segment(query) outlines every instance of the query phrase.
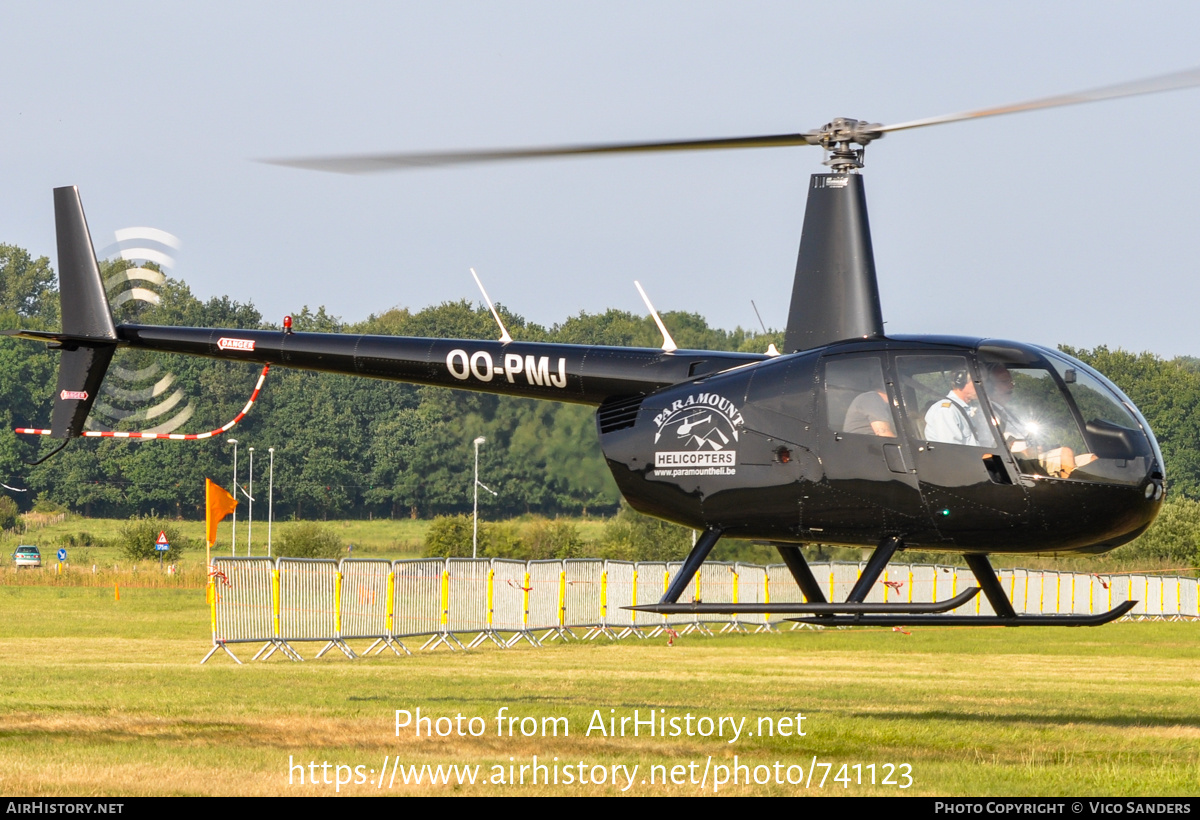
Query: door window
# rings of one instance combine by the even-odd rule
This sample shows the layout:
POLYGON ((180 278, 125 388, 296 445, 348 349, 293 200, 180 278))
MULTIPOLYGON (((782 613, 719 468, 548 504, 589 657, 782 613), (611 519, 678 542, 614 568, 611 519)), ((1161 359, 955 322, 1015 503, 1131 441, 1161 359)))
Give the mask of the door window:
POLYGON ((836 432, 892 438, 896 437, 895 421, 887 391, 880 360, 874 356, 830 359, 825 366, 825 393, 827 426, 836 432))
POLYGON ((977 386, 965 356, 938 355, 900 355, 896 359, 901 395, 911 432, 915 438, 929 442, 984 447, 995 447, 995 438, 977 395, 977 386))

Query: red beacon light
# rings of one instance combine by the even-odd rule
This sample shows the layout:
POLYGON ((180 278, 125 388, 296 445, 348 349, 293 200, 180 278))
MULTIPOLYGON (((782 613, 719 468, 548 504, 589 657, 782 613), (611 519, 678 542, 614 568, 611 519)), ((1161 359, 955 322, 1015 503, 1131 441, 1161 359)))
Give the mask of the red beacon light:
POLYGON ((292 331, 292 315, 286 315, 283 319, 283 329, 285 333, 290 334, 292 331))

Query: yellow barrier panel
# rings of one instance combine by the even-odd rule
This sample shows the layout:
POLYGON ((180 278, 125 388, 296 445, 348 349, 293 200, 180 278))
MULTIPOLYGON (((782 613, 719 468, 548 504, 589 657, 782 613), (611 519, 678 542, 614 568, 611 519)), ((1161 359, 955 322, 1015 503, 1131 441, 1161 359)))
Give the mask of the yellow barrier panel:
POLYGON ((525 572, 522 588, 522 611, 523 609, 522 625, 523 629, 528 629, 529 606, 530 578, 529 572, 525 572))
POLYGON ((607 598, 607 584, 608 574, 606 569, 601 575, 600 605, 601 609, 601 617, 604 622, 607 622, 608 611, 607 598))
POLYGON ((271 599, 272 619, 274 634, 276 638, 280 638, 280 588, 279 573, 278 569, 271 570, 271 583, 272 595, 271 599))
POLYGON ((210 607, 212 635, 215 643, 217 634, 215 581, 210 579, 206 588, 206 594, 210 607))
POLYGON ((557 623, 560 628, 565 626, 566 590, 566 571, 560 571, 558 601, 558 614, 557 623))
POLYGON ((487 617, 486 622, 489 629, 493 628, 494 602, 494 579, 495 573, 494 568, 489 568, 487 576, 486 594, 487 602, 487 617))
MULTIPOLYGON (((635 563, 632 574, 632 586, 631 595, 632 601, 631 606, 636 606, 638 603, 637 597, 638 581, 638 570, 635 563)), ((631 623, 636 623, 637 611, 631 611, 631 623)), ((1198 595, 1200 595, 1200 581, 1198 581, 1198 595)))
POLYGON ((389 635, 393 633, 394 627, 395 581, 395 573, 393 571, 388 574, 387 580, 386 603, 386 627, 389 635))
POLYGON ((441 600, 441 624, 443 628, 448 624, 449 608, 449 595, 450 591, 449 582, 449 573, 448 569, 444 569, 442 573, 441 600))
MULTIPOLYGON (((770 603, 770 597, 769 574, 764 571, 763 584, 763 599, 764 603, 770 603)), ((769 622, 770 618, 770 614, 769 613, 764 616, 764 623, 769 622)))
POLYGON ((335 574, 334 585, 333 610, 333 618, 335 634, 340 635, 342 623, 341 612, 341 593, 343 581, 343 575, 340 571, 335 574))

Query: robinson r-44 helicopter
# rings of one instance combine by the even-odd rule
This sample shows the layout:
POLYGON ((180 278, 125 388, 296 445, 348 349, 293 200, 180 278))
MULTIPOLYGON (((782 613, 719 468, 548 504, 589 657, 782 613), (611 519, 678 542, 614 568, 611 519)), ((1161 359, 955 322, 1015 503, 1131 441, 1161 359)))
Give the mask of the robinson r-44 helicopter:
POLYGON ((861 173, 865 146, 890 132, 1015 112, 1200 85, 1200 69, 1075 94, 887 126, 842 118, 805 133, 724 139, 291 160, 277 164, 348 173, 467 163, 639 152, 816 145, 826 149, 829 171, 811 177, 783 351, 754 354, 677 349, 664 327, 662 350, 513 341, 503 329, 499 342, 292 332, 288 321, 280 331, 113 324, 78 192, 72 186, 54 190, 63 332, 5 331, 62 350, 50 429, 18 429, 66 440, 79 436, 116 348, 127 347, 593 405, 601 448, 621 492, 632 508, 702 532, 660 602, 634 607, 648 612, 774 612, 821 624, 890 625, 924 623, 1027 625, 1098 625, 1122 616, 1137 603, 1128 602, 1100 615, 1017 615, 989 562, 988 554, 1108 551, 1146 532, 1163 503, 1164 463, 1150 426, 1128 397, 1093 368, 1049 348, 998 339, 885 335, 861 173), (774 544, 804 595, 804 603, 724 604, 678 602, 688 583, 722 536, 774 544), (904 547, 962 553, 980 585, 936 604, 868 603, 866 597, 890 559, 904 547), (827 601, 799 548, 809 542, 875 549, 845 602, 827 601), (947 615, 983 589, 995 616, 947 615))

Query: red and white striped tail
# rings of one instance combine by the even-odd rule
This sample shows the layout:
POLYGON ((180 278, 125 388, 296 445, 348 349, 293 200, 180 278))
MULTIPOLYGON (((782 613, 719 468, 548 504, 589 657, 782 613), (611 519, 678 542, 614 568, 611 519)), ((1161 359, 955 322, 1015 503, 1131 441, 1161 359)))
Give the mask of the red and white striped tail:
MULTIPOLYGON (((269 365, 264 365, 252 394, 245 406, 233 419, 221 427, 207 432, 194 434, 108 431, 84 431, 80 434, 84 437, 101 437, 131 439, 196 440, 206 439, 221 435, 234 427, 247 415, 257 399, 269 370, 269 365)), ((15 428, 16 433, 20 434, 48 436, 53 432, 49 429, 28 428, 15 428)))

